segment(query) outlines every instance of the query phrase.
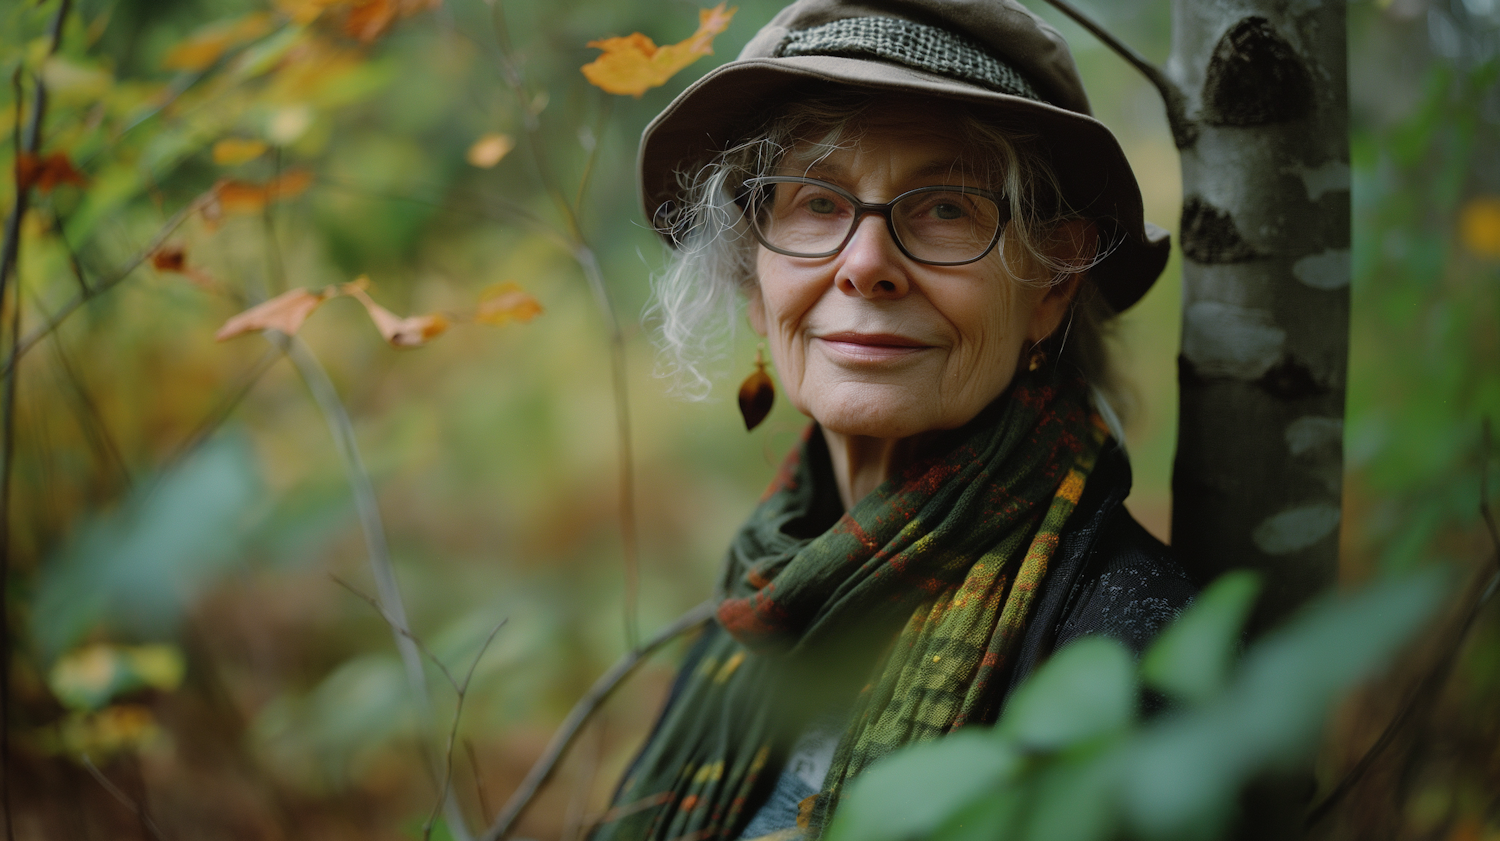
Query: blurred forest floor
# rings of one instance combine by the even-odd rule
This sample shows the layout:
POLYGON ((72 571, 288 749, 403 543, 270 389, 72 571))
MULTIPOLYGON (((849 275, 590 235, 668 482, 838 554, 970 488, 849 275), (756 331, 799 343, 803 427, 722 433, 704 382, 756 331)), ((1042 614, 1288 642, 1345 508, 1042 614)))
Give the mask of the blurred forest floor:
MULTIPOLYGON (((579 74, 600 38, 642 32, 666 45, 694 35, 696 4, 446 0, 94 0, 23 2, 0 9, 0 61, 14 83, 0 92, 7 214, 20 176, 33 188, 1 334, 16 372, 6 577, 12 818, 17 839, 419 839, 435 798, 440 744, 414 700, 389 625, 357 594, 381 591, 359 487, 368 482, 413 635, 458 678, 475 662, 452 752, 454 797, 473 827, 493 820, 578 696, 640 635, 662 626, 710 593, 722 551, 804 425, 786 405, 748 437, 728 395, 755 355, 746 329, 736 334, 708 403, 668 396, 641 314, 662 249, 640 216, 634 188, 634 148, 642 127, 692 78, 732 56, 781 3, 746 0, 704 60, 639 98, 602 93, 579 74), (622 535, 617 389, 628 391, 639 587, 629 588, 622 535), (233 315, 283 294, 276 318, 307 317, 290 346, 251 335, 213 340, 233 315), (34 144, 28 137, 38 80, 47 88, 46 119, 34 144), (626 621, 622 594, 634 590, 638 619, 626 621)), ((1354 294, 1341 576, 1351 584, 1443 562, 1481 577, 1496 560, 1478 513, 1481 476, 1500 488, 1499 458, 1482 461, 1481 420, 1500 421, 1500 9, 1496 0, 1357 0, 1349 4, 1354 204, 1354 294)), ((1492 604, 1466 639, 1436 699, 1321 831, 1327 838, 1500 839, 1500 619, 1492 604)), ((1163 538, 1169 522, 1180 282, 1176 254, 1165 278, 1119 323, 1118 350, 1135 399, 1126 425, 1137 483, 1129 507, 1163 538)), ((649 726, 672 672, 669 646, 611 700, 519 826, 518 837, 578 839, 649 726)), ((1148 218, 1174 230, 1182 204, 1176 156, 1155 91, 1078 28, 1062 20, 1101 119, 1117 132, 1144 187, 1148 218)), ((1420 646, 1337 712, 1319 764, 1325 789, 1360 757, 1444 648, 1420 646)), ((1153 61, 1169 51, 1171 13, 1165 0, 1122 0, 1088 10, 1153 61)), ((426 682, 441 736, 456 712, 456 692, 428 662, 426 682)))

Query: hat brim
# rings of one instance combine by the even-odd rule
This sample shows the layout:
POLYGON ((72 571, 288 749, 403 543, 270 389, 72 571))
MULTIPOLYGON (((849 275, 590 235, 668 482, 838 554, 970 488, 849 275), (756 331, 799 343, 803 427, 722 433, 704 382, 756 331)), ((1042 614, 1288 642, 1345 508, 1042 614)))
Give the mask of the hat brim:
POLYGON ((1047 158, 1071 209, 1100 223, 1107 253, 1089 274, 1112 309, 1122 311, 1140 299, 1164 269, 1170 249, 1168 232, 1145 222, 1139 186, 1113 133, 1090 116, 887 62, 818 55, 743 59, 723 65, 698 80, 675 99, 644 131, 638 162, 646 218, 656 220, 663 205, 678 200, 677 172, 700 169, 722 150, 756 130, 776 107, 820 86, 834 84, 871 90, 923 94, 967 104, 1042 137, 1037 149, 1047 158))

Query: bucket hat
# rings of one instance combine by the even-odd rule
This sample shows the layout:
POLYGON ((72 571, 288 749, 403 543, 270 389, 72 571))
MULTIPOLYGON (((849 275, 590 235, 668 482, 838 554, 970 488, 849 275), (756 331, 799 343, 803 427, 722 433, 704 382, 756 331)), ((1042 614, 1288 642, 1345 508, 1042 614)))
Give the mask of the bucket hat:
MULTIPOLYGON (((1071 209, 1099 223, 1107 254, 1089 273, 1106 301, 1118 312, 1132 305, 1147 291, 1166 264, 1170 246, 1167 232, 1145 221, 1138 183, 1115 137, 1094 117, 1066 42, 1055 29, 1014 0, 798 0, 779 13, 748 43, 737 58, 709 72, 676 97, 644 130, 639 157, 642 197, 648 220, 671 219, 680 200, 677 172, 695 172, 723 150, 758 129, 778 108, 828 84, 954 101, 1039 137, 1038 150, 1049 162, 1071 209)), ((671 243, 670 225, 657 225, 658 231, 671 243)))

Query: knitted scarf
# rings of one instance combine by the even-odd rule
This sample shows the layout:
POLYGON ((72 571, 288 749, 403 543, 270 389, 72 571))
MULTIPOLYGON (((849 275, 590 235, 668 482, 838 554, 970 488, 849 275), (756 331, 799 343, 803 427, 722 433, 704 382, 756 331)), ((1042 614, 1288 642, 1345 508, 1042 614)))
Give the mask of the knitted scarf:
POLYGON ((947 434, 936 455, 916 462, 842 514, 821 433, 811 429, 729 548, 717 627, 711 625, 691 672, 680 675, 674 696, 595 831, 595 841, 732 841, 771 787, 797 737, 814 717, 838 710, 850 717, 810 819, 813 837, 821 831, 847 781, 875 760, 902 745, 934 738, 966 723, 993 720, 1039 584, 1107 433, 1090 408, 1082 381, 1059 383, 1045 370, 1019 376, 1008 392, 964 427, 947 434))

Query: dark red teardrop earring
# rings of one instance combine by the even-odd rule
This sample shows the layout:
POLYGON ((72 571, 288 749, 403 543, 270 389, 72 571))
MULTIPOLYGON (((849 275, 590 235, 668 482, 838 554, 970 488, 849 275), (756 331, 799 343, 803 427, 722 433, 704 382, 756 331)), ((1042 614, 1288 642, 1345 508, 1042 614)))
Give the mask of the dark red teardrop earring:
POLYGON ((766 371, 761 348, 757 348, 756 369, 741 384, 738 395, 739 408, 748 431, 752 430, 766 418, 772 407, 775 395, 775 386, 766 371))

